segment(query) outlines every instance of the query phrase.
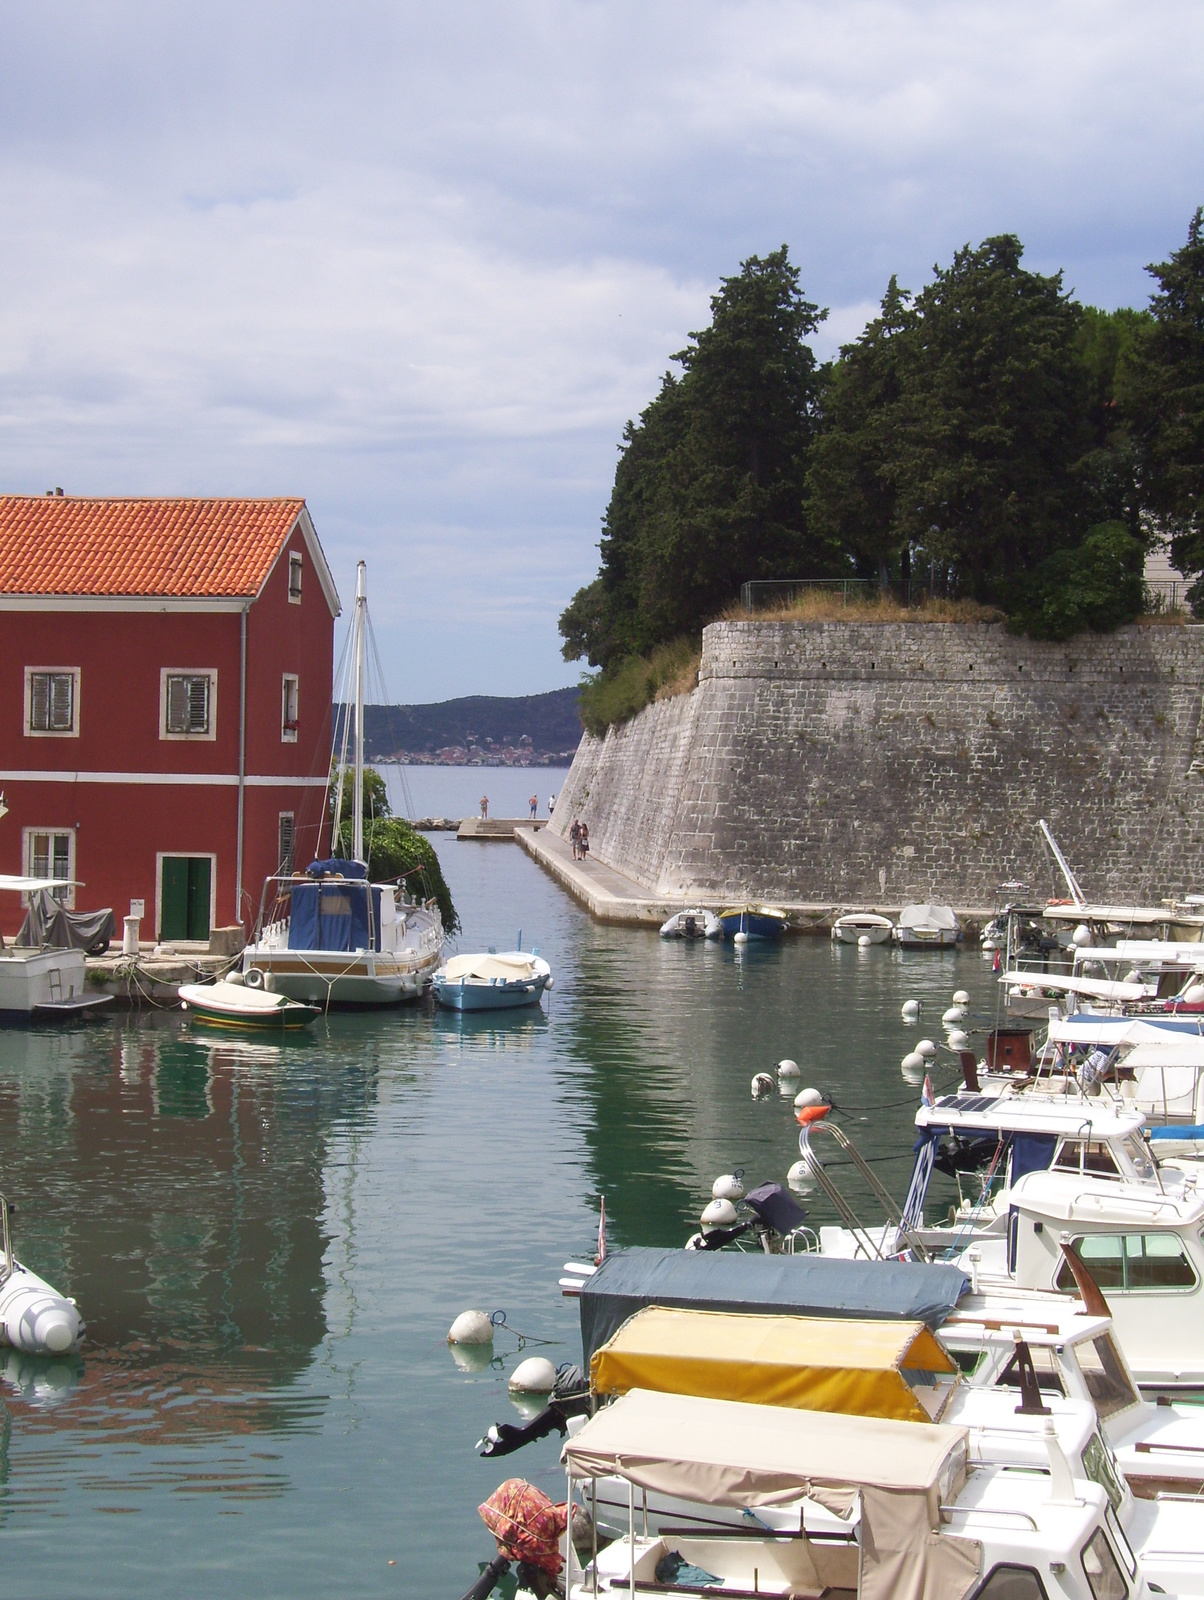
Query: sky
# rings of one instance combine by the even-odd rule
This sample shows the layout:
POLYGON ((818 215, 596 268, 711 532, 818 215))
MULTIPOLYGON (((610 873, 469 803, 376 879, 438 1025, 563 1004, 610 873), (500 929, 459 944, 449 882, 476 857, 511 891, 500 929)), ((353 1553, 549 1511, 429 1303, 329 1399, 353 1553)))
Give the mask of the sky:
POLYGON ((1204 194, 1204 7, 1179 0, 979 3, 974 0, 594 0, 395 3, 7 3, 0 17, 0 491, 160 495, 304 495, 346 603, 362 556, 389 698, 414 703, 473 693, 529 694, 577 682, 582 666, 561 659, 556 617, 591 577, 622 428, 653 396, 675 350, 708 319, 710 294, 745 258, 788 244, 808 296, 830 310, 815 349, 825 357, 859 333, 893 272, 913 291, 963 243, 1015 231, 1035 269, 1061 270, 1078 297, 1106 308, 1147 303, 1147 265, 1178 247, 1204 194))

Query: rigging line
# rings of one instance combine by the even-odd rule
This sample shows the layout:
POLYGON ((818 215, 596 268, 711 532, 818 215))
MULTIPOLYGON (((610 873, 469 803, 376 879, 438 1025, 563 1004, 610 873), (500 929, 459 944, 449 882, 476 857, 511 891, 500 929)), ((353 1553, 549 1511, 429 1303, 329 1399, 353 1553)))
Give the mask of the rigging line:
MULTIPOLYGON (((397 741, 392 715, 393 706, 390 701, 382 663, 370 614, 366 613, 367 633, 371 656, 375 669, 391 742, 395 749, 397 741)), ((406 820, 412 822, 414 818, 414 807, 403 764, 397 763, 397 770, 406 820)))

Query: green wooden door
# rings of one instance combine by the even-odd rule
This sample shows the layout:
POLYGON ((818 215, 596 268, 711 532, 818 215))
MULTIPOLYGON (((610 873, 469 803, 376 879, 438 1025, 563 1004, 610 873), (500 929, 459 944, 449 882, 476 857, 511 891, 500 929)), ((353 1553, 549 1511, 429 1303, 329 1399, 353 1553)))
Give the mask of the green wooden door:
POLYGON ((164 940, 208 940, 210 932, 211 859, 206 857, 164 856, 162 861, 161 919, 160 938, 164 940))

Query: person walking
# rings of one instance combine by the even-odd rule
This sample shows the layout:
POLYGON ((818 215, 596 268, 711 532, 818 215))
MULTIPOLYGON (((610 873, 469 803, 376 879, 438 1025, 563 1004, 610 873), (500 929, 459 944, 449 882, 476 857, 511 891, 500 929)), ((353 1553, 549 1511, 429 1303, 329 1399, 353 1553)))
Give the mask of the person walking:
POLYGON ((574 860, 579 859, 581 826, 578 820, 574 819, 569 831, 569 836, 574 860))
POLYGON ((489 801, 487 796, 483 795, 480 800, 479 804, 480 808, 480 816, 482 820, 488 819, 488 811, 489 801))
POLYGON ((533 821, 537 818, 538 804, 537 795, 532 795, 529 799, 529 819, 533 821))
POLYGON ((589 850, 589 835, 588 824, 581 822, 579 842, 580 857, 583 862, 587 859, 589 850))

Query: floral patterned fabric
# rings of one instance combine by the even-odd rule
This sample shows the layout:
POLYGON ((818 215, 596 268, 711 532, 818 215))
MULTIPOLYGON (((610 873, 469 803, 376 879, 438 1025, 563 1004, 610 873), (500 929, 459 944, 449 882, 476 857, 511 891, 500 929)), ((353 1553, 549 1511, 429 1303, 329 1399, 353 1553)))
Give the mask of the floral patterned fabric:
POLYGON ((567 1523, 567 1504, 554 1504, 539 1488, 519 1478, 506 1481, 477 1509, 495 1538, 500 1552, 513 1562, 524 1561, 555 1577, 559 1575, 563 1563, 560 1547, 567 1523))

